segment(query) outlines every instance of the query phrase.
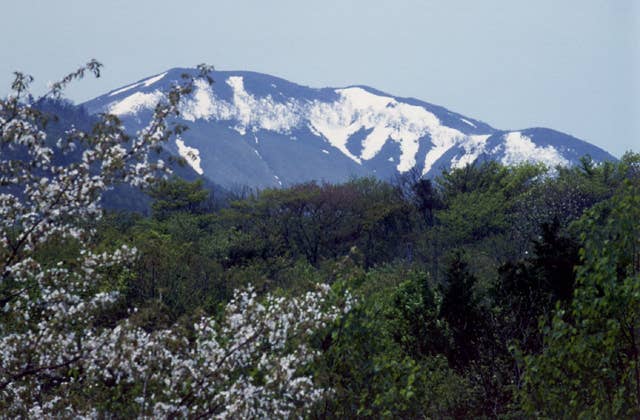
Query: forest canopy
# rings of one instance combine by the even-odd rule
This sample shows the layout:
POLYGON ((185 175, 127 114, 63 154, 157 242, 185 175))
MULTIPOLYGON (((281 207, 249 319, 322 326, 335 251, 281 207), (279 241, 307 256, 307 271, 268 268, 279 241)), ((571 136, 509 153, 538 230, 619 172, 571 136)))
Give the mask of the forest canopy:
MULTIPOLYGON (((182 96, 191 92, 192 80, 186 79, 159 105, 149 126, 135 135, 128 134, 115 116, 102 115, 95 125, 51 133, 50 116, 28 93, 30 77, 17 73, 12 95, 0 102, 0 411, 4 416, 211 417, 632 417, 640 415, 639 332, 640 321, 640 155, 629 152, 617 162, 595 163, 586 155, 579 166, 551 168, 529 163, 513 166, 480 161, 427 180, 412 172, 389 182, 365 177, 337 185, 313 182, 287 188, 218 197, 202 180, 188 181, 168 174, 167 166, 156 153, 163 143, 185 128, 171 124, 182 96), (106 191, 123 183, 144 190, 151 203, 149 215, 134 211, 104 211, 100 202, 106 191)), ((101 65, 93 61, 55 84, 45 98, 58 98, 67 84, 89 72, 99 75, 101 65)))

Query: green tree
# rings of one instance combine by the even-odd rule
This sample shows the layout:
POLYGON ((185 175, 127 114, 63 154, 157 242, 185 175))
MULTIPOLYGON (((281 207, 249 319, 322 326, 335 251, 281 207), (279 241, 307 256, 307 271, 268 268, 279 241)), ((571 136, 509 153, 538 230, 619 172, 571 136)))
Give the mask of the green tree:
POLYGON ((589 210, 578 226, 582 232, 581 264, 577 271, 577 284, 572 303, 568 311, 559 306, 550 324, 544 326, 544 349, 541 354, 524 356, 525 375, 522 391, 523 405, 529 414, 553 417, 616 418, 628 418, 640 415, 640 234, 640 183, 637 177, 623 183, 613 197, 589 210))
POLYGON ((363 272, 355 270, 336 286, 356 289, 357 303, 350 313, 333 329, 323 342, 323 355, 317 367, 317 376, 334 389, 334 395, 317 407, 314 416, 348 418, 424 418, 463 417, 472 414, 474 396, 468 380, 449 367, 447 360, 441 353, 443 343, 431 343, 442 336, 437 320, 438 299, 427 285, 427 275, 422 271, 394 265, 363 272))
POLYGON ((476 277, 470 273, 461 253, 456 251, 447 267, 442 294, 442 303, 439 316, 446 321, 452 337, 452 347, 447 351, 450 364, 457 367, 463 367, 480 357, 481 341, 487 333, 487 326, 484 312, 476 295, 476 277))
POLYGON ((566 305, 572 300, 575 278, 575 266, 579 263, 578 244, 572 237, 563 235, 559 222, 542 225, 542 237, 534 240, 532 255, 517 261, 510 261, 500 267, 497 281, 491 293, 499 319, 500 336, 505 344, 509 344, 511 340, 516 340, 521 348, 527 351, 538 351, 541 347, 541 337, 538 326, 540 316, 548 317, 558 301, 566 305))
POLYGON ((183 212, 194 214, 202 214, 211 208, 210 192, 204 188, 204 183, 202 179, 190 182, 178 177, 174 177, 168 180, 160 180, 149 190, 149 194, 153 200, 152 207, 153 216, 160 220, 164 220, 174 213, 183 212))

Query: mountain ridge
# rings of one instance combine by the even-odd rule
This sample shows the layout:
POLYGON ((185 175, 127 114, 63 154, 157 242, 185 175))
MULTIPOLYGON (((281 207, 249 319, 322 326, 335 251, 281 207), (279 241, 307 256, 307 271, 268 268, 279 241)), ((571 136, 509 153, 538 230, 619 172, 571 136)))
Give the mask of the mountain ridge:
MULTIPOLYGON (((374 176, 386 179, 415 168, 428 177, 436 176, 443 170, 463 166, 481 157, 511 164, 526 161, 542 162, 550 166, 576 164, 583 155, 590 154, 595 161, 617 160, 605 151, 573 136, 543 127, 508 130, 497 129, 484 122, 419 99, 395 96, 366 85, 354 85, 338 88, 313 88, 263 73, 247 71, 216 71, 211 74, 215 82, 211 87, 204 81, 196 81, 193 93, 182 102, 180 122, 190 127, 179 140, 167 146, 168 151, 185 157, 194 170, 201 175, 225 186, 246 185, 259 188, 284 186, 312 180, 339 182, 355 176, 374 176)), ((182 73, 196 76, 196 69, 173 68, 106 93, 83 104, 89 113, 110 112, 120 116, 127 129, 139 129, 150 116, 153 108, 172 84, 177 83, 182 73)))

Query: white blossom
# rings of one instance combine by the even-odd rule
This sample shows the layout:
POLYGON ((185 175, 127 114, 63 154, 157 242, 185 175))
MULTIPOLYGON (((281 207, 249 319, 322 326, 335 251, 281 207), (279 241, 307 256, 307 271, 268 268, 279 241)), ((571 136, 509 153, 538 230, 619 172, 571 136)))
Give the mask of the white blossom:
MULTIPOLYGON (((105 114, 90 134, 73 128, 54 144, 63 154, 82 149, 78 160, 64 165, 53 164, 54 150, 48 146, 41 122, 43 115, 25 100, 31 78, 17 73, 12 95, 0 100, 0 409, 3 417, 109 417, 80 396, 93 390, 130 384, 138 386, 131 400, 139 417, 288 417, 322 397, 328 390, 318 389, 304 367, 318 355, 304 340, 351 308, 351 299, 348 295, 341 306, 328 305, 329 286, 322 286, 295 299, 270 296, 261 299, 252 288, 236 292, 221 320, 202 316, 189 336, 175 328, 147 332, 125 319, 109 327, 97 321, 100 312, 118 302, 119 294, 100 290, 109 267, 125 267, 136 259, 137 249, 125 246, 111 251, 97 252, 92 244, 95 233, 88 225, 102 216, 100 196, 119 181, 146 187, 160 171, 169 171, 163 161, 153 162, 149 153, 177 132, 166 121, 177 112, 181 96, 190 92, 190 81, 166 94, 169 101, 158 104, 149 125, 134 136, 128 136, 117 117, 105 114), (80 249, 77 260, 44 265, 37 260, 37 251, 54 238, 78 242, 80 249)), ((69 82, 89 71, 99 74, 100 65, 93 61, 51 86, 48 96, 57 97, 69 82)))

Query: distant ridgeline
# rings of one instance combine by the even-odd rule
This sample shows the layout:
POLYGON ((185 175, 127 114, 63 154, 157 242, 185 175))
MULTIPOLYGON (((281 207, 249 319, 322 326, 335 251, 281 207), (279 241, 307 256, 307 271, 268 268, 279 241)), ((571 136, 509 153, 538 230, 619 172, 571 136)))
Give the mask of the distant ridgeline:
MULTIPOLYGON (((576 164, 581 157, 588 154, 596 161, 616 159, 603 150, 577 138, 547 128, 532 128, 515 131, 498 130, 480 121, 419 100, 395 97, 365 86, 354 86, 343 88, 308 88, 270 75, 239 71, 220 71, 212 73, 215 84, 197 80, 193 94, 183 103, 180 122, 189 127, 182 137, 165 146, 169 153, 184 156, 195 172, 225 187, 247 186, 257 188, 288 186, 310 180, 340 182, 355 176, 371 176, 387 179, 412 169, 428 177, 437 176, 442 170, 464 166, 477 160, 496 160, 506 165, 526 161, 542 162, 549 166, 576 164)), ((83 104, 89 114, 108 112, 118 115, 129 130, 136 131, 147 122, 156 103, 161 100, 171 85, 180 82, 182 73, 196 74, 195 70, 177 68, 107 93, 83 104)))
MULTIPOLYGON (((545 128, 532 128, 515 131, 497 130, 485 123, 415 99, 395 97, 365 86, 319 89, 302 86, 265 74, 238 71, 213 73, 214 85, 198 79, 192 93, 183 104, 178 122, 187 126, 188 130, 165 147, 161 154, 164 159, 180 156, 187 162, 186 166, 172 165, 177 175, 188 180, 201 178, 220 195, 241 188, 259 189, 285 187, 308 181, 343 182, 354 177, 373 176, 387 181, 410 170, 431 178, 445 170, 462 167, 470 163, 492 160, 505 164, 540 162, 550 167, 576 164, 582 156, 589 155, 596 162, 616 159, 604 150, 569 135, 545 128)), ((49 140, 55 142, 71 125, 88 131, 99 113, 108 112, 119 116, 127 129, 133 132, 147 125, 156 104, 163 99, 171 86, 181 81, 184 73, 195 75, 195 70, 177 68, 120 88, 77 106, 61 101, 48 101, 38 104, 42 109, 58 116, 59 120, 48 125, 49 140)), ((149 199, 128 187, 107 193, 105 200, 106 207, 145 211, 149 205, 149 199)))

